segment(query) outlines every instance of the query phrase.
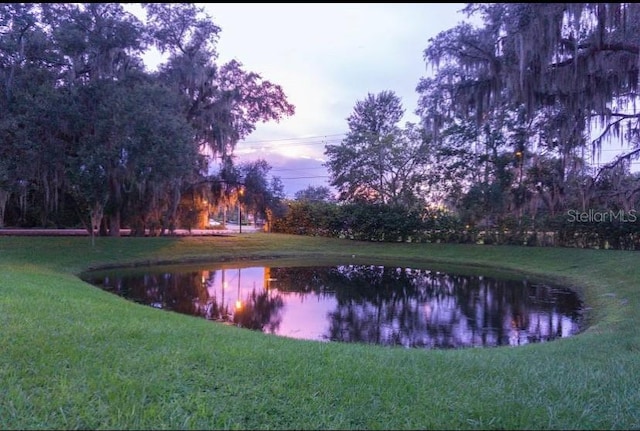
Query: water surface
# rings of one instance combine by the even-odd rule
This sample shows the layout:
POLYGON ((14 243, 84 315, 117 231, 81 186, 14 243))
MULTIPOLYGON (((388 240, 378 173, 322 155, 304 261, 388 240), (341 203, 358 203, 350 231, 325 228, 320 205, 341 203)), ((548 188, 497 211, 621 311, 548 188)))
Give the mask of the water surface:
POLYGON ((548 341, 577 334, 581 328, 582 304, 577 294, 572 290, 544 282, 482 275, 468 275, 425 269, 365 264, 314 266, 279 266, 275 264, 233 268, 180 266, 106 271, 84 274, 84 279, 104 289, 134 301, 162 309, 198 316, 276 335, 304 339, 364 343, 421 348, 443 348, 513 346, 548 341))

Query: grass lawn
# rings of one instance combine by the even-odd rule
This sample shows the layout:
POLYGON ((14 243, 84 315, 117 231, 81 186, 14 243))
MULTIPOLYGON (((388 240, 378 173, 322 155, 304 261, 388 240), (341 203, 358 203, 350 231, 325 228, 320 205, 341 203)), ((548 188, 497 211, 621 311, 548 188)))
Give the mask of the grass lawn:
POLYGON ((0 429, 530 429, 640 429, 640 256, 637 252, 496 246, 421 244, 384 244, 260 233, 231 237, 138 238, 97 238, 93 248, 88 237, 0 237, 0 429), (589 328, 579 335, 547 343, 510 347, 445 350, 422 350, 287 339, 136 304, 83 282, 76 276, 83 270, 105 266, 275 257, 352 256, 402 260, 408 265, 431 262, 485 266, 550 277, 576 289, 589 307, 589 328))

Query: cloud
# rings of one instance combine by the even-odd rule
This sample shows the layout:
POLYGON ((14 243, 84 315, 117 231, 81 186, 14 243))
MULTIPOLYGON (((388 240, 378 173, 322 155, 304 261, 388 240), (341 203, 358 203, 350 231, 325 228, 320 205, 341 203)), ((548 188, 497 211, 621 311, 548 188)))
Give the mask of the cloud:
POLYGON ((463 17, 459 12, 465 4, 402 4, 279 4, 206 4, 205 8, 222 30, 218 47, 221 61, 238 60, 249 70, 259 73, 266 79, 280 85, 296 108, 295 116, 275 124, 259 126, 249 140, 316 135, 345 132, 347 128, 346 120, 357 101, 366 97, 367 93, 375 93, 385 90, 395 91, 402 99, 409 119, 415 121, 414 111, 417 103, 415 88, 421 76, 426 75, 426 66, 422 57, 430 37, 455 25, 463 17))
POLYGON ((296 192, 310 186, 325 186, 329 187, 328 174, 326 169, 323 165, 324 159, 303 156, 299 157, 290 157, 276 152, 262 151, 263 152, 250 153, 238 151, 236 163, 251 162, 260 159, 266 160, 272 168, 269 174, 281 179, 285 189, 285 193, 288 198, 293 198, 296 192))

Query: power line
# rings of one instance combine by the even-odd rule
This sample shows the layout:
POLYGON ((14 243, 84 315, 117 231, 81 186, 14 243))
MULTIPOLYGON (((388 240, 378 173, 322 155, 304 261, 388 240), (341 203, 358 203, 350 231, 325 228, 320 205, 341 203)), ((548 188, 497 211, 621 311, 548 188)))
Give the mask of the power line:
POLYGON ((309 170, 326 169, 326 168, 322 166, 320 167, 298 168, 275 168, 270 171, 279 171, 277 172, 284 171, 305 171, 309 170))
POLYGON ((248 141, 242 141, 238 143, 246 143, 251 144, 267 142, 283 141, 296 140, 307 140, 312 139, 323 138, 346 135, 346 133, 338 133, 340 134, 335 134, 321 135, 311 136, 296 138, 271 139, 264 140, 248 141))
POLYGON ((325 178, 329 178, 329 176, 327 175, 325 176, 309 176, 291 177, 280 177, 280 179, 285 180, 285 179, 289 180, 296 179, 314 179, 325 178))
POLYGON ((239 145, 235 147, 241 150, 256 150, 273 149, 277 149, 285 147, 307 146, 318 145, 327 145, 333 143, 337 143, 340 141, 314 141, 306 142, 284 143, 280 143, 276 141, 269 141, 271 145, 251 145, 249 146, 239 145))

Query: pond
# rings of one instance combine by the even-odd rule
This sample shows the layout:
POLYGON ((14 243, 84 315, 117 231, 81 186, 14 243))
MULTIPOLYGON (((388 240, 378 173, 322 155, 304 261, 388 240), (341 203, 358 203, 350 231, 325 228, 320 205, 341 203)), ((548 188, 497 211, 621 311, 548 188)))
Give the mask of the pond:
POLYGON ((84 280, 103 289, 133 301, 161 309, 197 316, 281 336, 313 340, 366 343, 417 348, 446 348, 512 346, 548 341, 577 334, 581 330, 583 303, 573 290, 545 282, 497 275, 468 274, 430 269, 360 263, 337 265, 289 265, 276 262, 262 264, 165 266, 88 272, 81 276, 84 280))

